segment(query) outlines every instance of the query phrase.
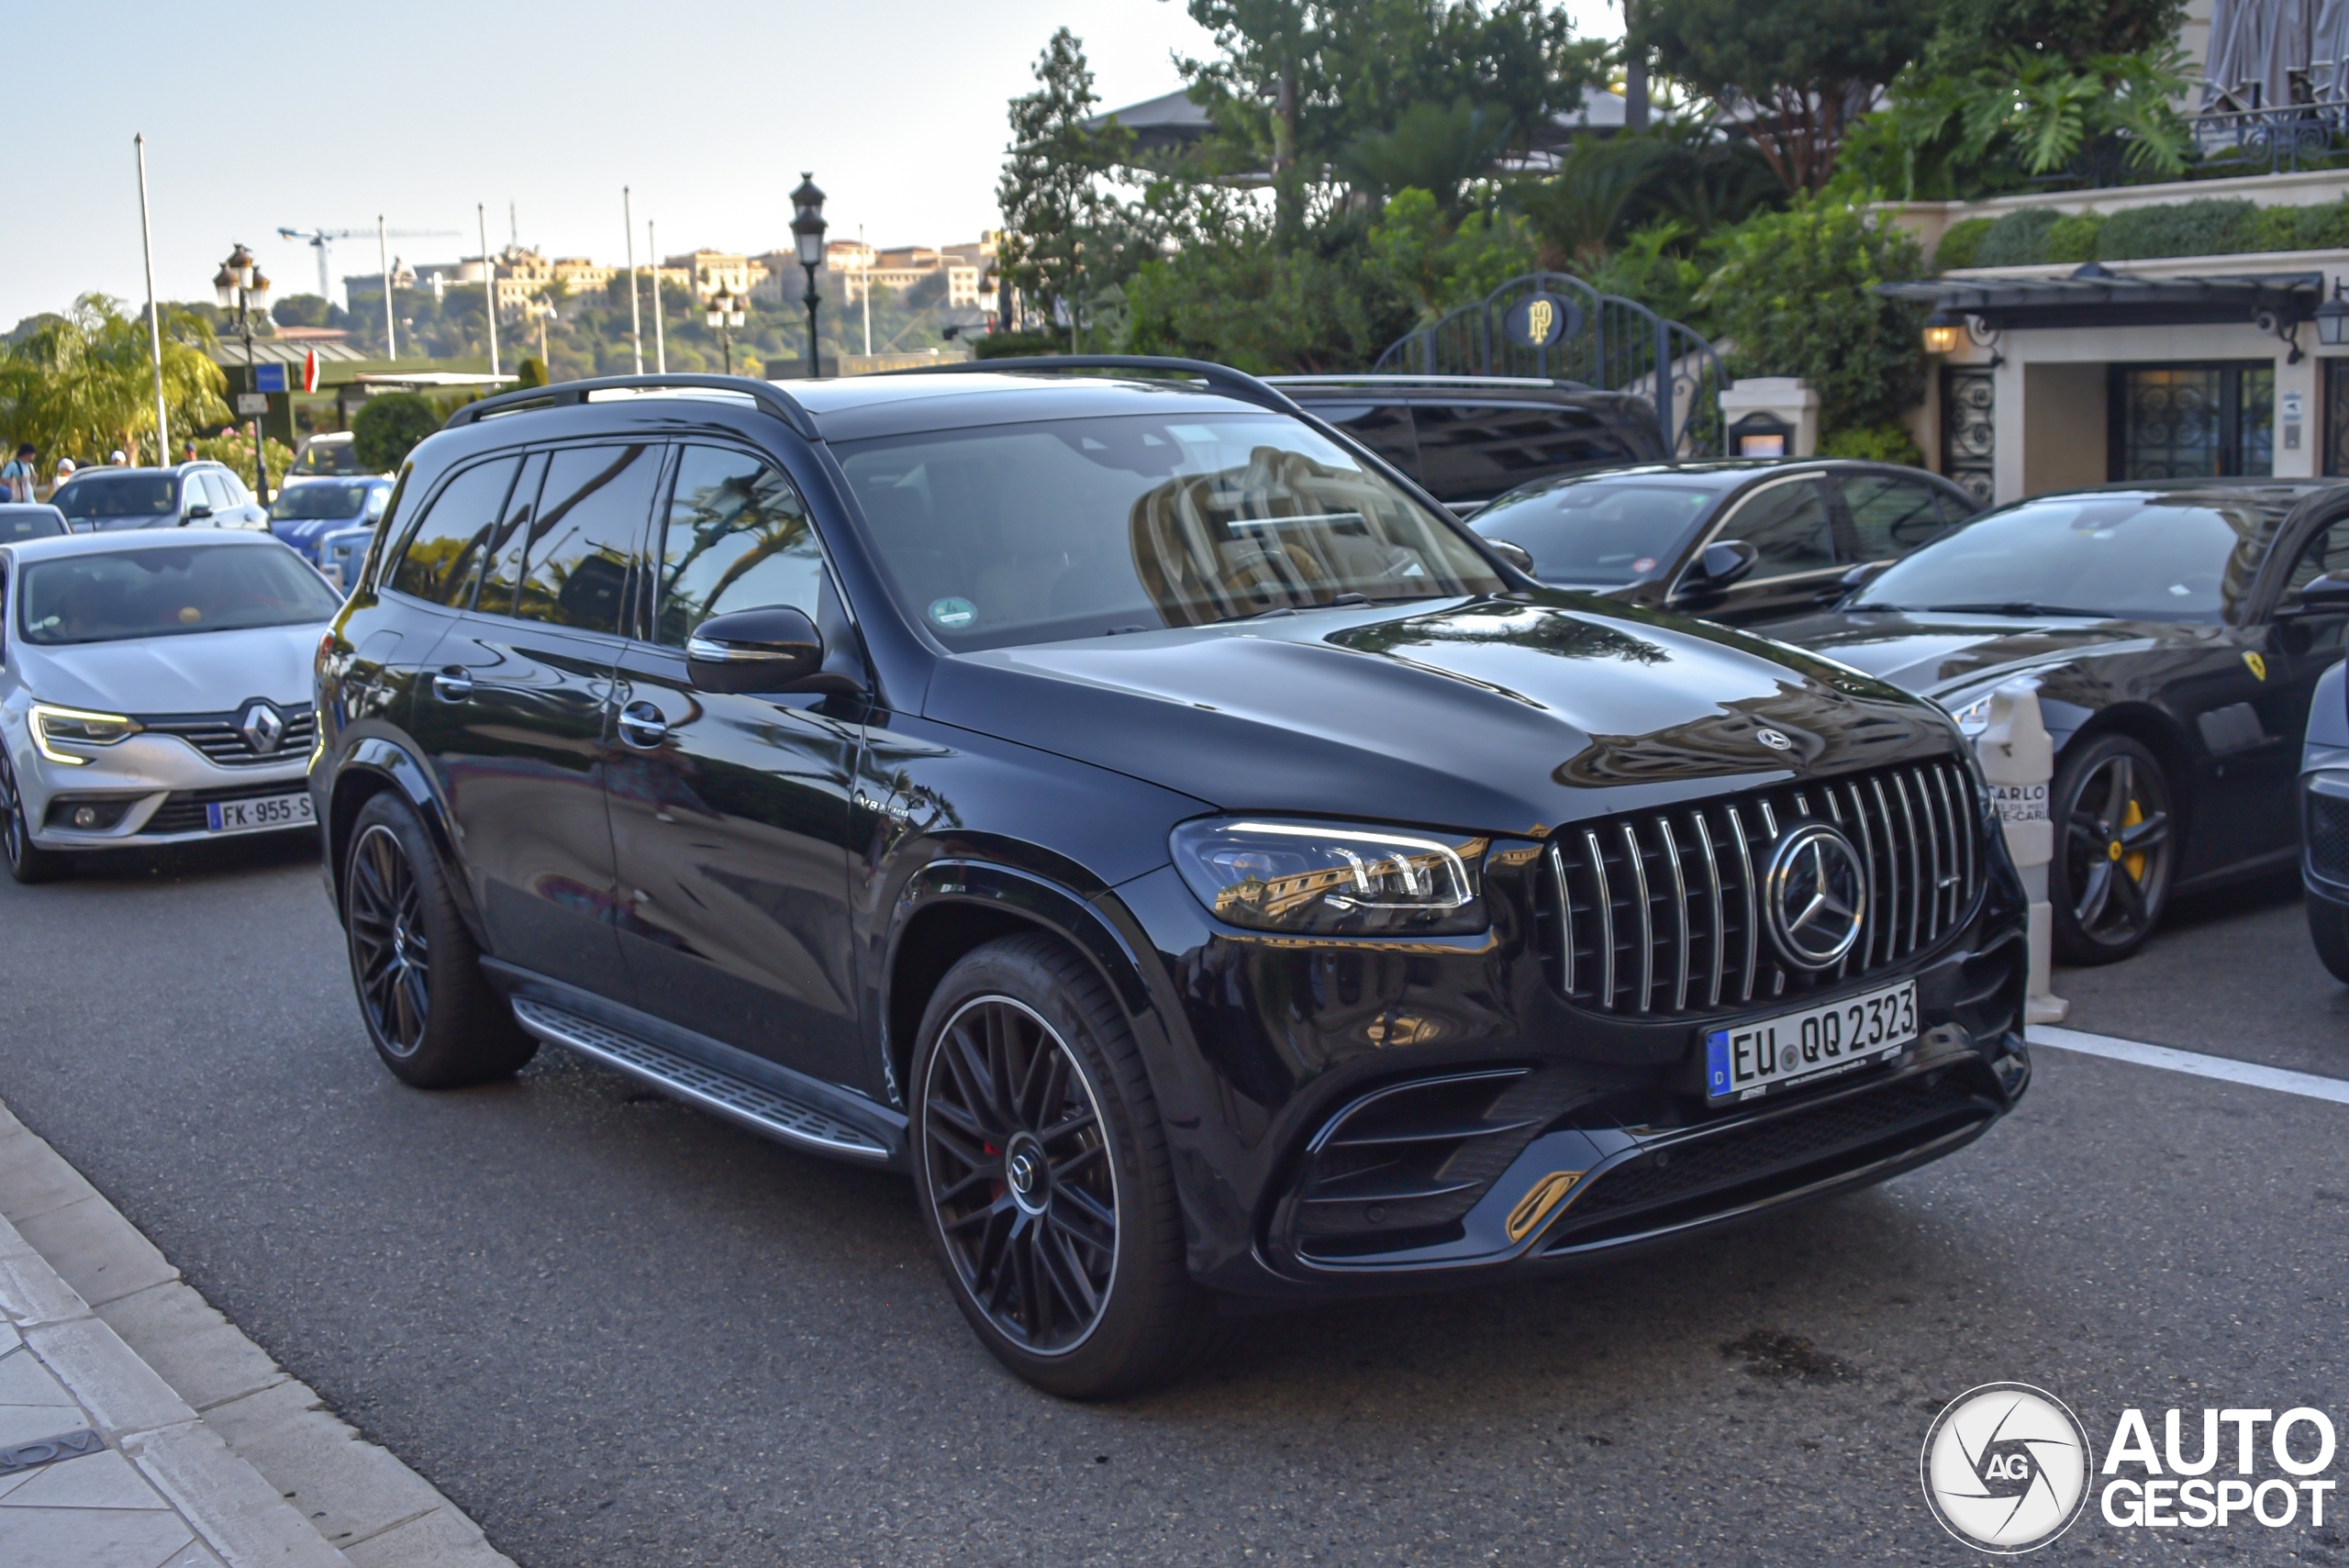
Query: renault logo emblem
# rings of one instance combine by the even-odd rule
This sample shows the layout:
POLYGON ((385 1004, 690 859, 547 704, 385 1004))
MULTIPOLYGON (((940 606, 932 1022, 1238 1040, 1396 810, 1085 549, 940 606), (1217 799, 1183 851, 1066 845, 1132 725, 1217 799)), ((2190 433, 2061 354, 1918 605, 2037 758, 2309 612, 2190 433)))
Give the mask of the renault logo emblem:
POLYGON ((275 752, 284 740, 287 722, 274 706, 265 702, 253 702, 244 712, 239 723, 239 732, 254 754, 266 756, 275 752))
POLYGON ((1773 941, 1792 964, 1806 970, 1822 970, 1842 960, 1857 940, 1865 920, 1868 878, 1857 852, 1842 833, 1823 822, 1802 823, 1779 840, 1768 862, 1764 877, 1765 901, 1773 941))

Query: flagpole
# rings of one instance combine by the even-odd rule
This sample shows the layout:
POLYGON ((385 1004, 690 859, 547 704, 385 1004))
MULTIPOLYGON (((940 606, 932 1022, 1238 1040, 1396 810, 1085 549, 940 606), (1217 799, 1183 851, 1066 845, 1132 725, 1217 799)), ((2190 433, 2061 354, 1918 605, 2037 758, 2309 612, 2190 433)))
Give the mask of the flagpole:
POLYGON ((144 262, 157 427, 157 467, 170 467, 168 417, 161 353, 160 317, 154 285, 149 196, 144 154, 143 133, 134 135, 139 175, 143 256, 144 262))
POLYGON ((644 373, 643 356, 641 350, 641 326, 636 268, 633 257, 633 225, 629 186, 624 185, 623 190, 625 241, 630 295, 631 323, 631 338, 635 373, 640 375, 644 373))

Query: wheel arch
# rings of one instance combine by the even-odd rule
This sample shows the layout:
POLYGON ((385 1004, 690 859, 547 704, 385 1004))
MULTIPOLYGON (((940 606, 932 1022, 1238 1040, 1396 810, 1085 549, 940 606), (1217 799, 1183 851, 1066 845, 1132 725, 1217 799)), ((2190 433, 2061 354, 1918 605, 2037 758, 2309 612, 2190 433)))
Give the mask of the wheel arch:
POLYGON ((941 979, 969 952, 1000 937, 1040 932, 1056 937, 1075 951, 1109 987, 1130 1023, 1141 1026, 1156 1013, 1134 949, 1092 902, 1030 872, 973 860, 939 860, 923 866, 900 891, 893 915, 881 989, 883 1006, 881 1048, 891 1096, 905 1104, 909 1098, 912 1051, 923 1013, 941 979))
POLYGON ((2065 740, 2055 754, 2058 771, 2076 747, 2115 733, 2135 740, 2152 751, 2161 767, 2171 795, 2178 842, 2176 863, 2182 871, 2193 846, 2198 793, 2195 775, 2197 753, 2181 725, 2171 716, 2151 704, 2131 703, 2099 710, 2065 740))
POLYGON ((372 736, 358 741, 346 755, 332 782, 325 825, 327 866, 340 918, 343 895, 343 869, 353 824, 369 799, 387 792, 396 793, 415 809, 425 826, 457 909, 478 942, 484 936, 466 878, 461 874, 445 810, 431 785, 429 773, 413 752, 389 738, 372 736))

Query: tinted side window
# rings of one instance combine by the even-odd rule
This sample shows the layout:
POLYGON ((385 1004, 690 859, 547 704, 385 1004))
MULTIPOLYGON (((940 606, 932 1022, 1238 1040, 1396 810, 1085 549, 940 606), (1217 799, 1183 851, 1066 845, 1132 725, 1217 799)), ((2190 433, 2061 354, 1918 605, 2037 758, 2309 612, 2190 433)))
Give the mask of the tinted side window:
POLYGON ((392 589, 435 604, 462 605, 468 603, 481 555, 519 462, 510 457, 479 464, 458 474, 442 489, 418 524, 389 584, 392 589))
POLYGON ((477 607, 486 614, 512 615, 515 593, 522 574, 524 551, 529 540, 529 525, 538 507, 548 462, 547 453, 530 453, 505 505, 503 517, 494 530, 485 552, 487 563, 477 607))
POLYGON ((788 606, 817 617, 823 580, 822 556, 800 499, 787 479, 774 467, 744 453, 692 445, 684 450, 665 527, 657 603, 655 641, 681 649, 695 628, 710 616, 740 609, 788 606))
POLYGON ((645 532, 663 450, 656 445, 634 444, 567 449, 551 453, 536 517, 528 529, 527 562, 512 612, 519 618, 601 632, 619 631, 630 571, 645 532))
POLYGON ((1389 462, 1416 476, 1419 471, 1419 450, 1413 429, 1412 409, 1401 404, 1374 405, 1359 404, 1306 405, 1308 411, 1340 428, 1389 462))
POLYGON ((2332 523, 2312 536, 2305 544, 2291 572, 2280 603, 2288 606, 2298 604, 2302 589, 2318 576, 2332 574, 2349 576, 2349 518, 2332 523))
POLYGON ((1840 483, 1854 528, 1860 561, 1871 562, 1896 558, 1913 550, 1938 535, 1947 524, 1938 490, 1926 483, 1895 475, 1865 473, 1842 475, 1840 483))
POLYGON ((1837 563, 1831 517, 1820 483, 1810 478, 1772 484, 1739 504, 1714 537, 1722 539, 1741 539, 1755 548, 1761 557, 1751 577, 1755 580, 1833 568, 1837 563))
POLYGON ((1584 408, 1480 405, 1419 406, 1413 409, 1422 483, 1441 499, 1447 501, 1489 500, 1525 480, 1552 473, 1625 462, 1636 456, 1626 440, 1596 412, 1584 408))
POLYGON ((236 476, 225 470, 209 471, 207 477, 228 506, 240 506, 246 505, 250 494, 236 476))

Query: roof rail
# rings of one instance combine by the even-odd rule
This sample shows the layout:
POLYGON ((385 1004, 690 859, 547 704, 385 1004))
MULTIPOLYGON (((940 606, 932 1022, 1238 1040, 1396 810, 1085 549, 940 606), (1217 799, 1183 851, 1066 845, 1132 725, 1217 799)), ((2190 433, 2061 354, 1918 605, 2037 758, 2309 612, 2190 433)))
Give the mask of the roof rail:
POLYGON ((687 373, 673 374, 659 373, 591 378, 512 391, 459 406, 442 427, 451 429, 493 416, 533 408, 577 406, 589 402, 593 393, 607 391, 681 389, 728 393, 746 397, 763 411, 782 420, 808 440, 820 439, 810 416, 797 400, 771 384, 750 377, 687 373))
POLYGON ((1263 380, 1235 369, 1210 361, 1163 356, 1098 354, 1074 354, 1011 357, 945 362, 876 373, 883 375, 910 375, 962 373, 1114 371, 1168 376, 1190 376, 1205 382, 1212 388, 1274 411, 1295 414, 1303 412, 1291 399, 1263 380))

